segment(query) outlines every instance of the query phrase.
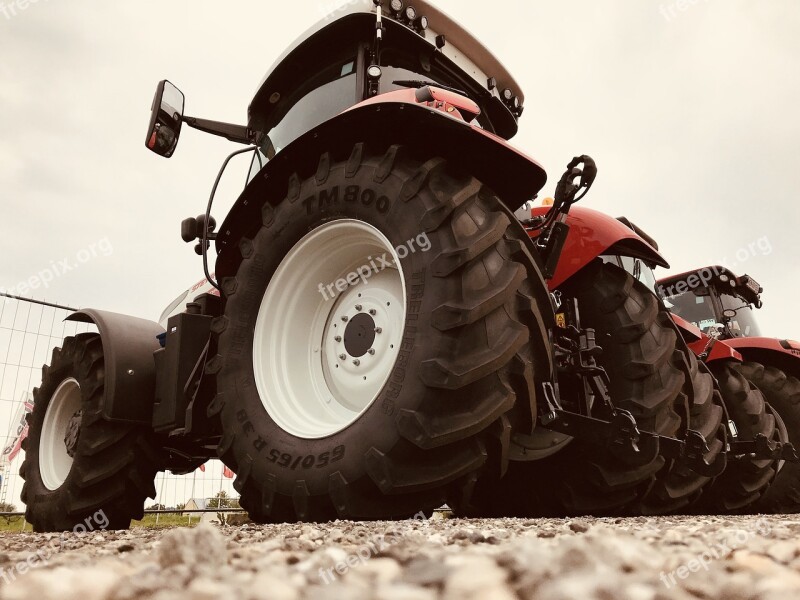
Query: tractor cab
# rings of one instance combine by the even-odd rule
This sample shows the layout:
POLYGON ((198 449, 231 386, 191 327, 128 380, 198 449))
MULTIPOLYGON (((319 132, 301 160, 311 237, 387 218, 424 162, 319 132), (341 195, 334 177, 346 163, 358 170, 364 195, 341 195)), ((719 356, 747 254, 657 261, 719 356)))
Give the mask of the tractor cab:
MULTIPOLYGON (((491 52, 462 27, 427 2, 355 0, 340 8, 335 19, 329 18, 317 23, 278 59, 265 76, 248 110, 248 128, 255 138, 261 154, 254 156, 250 179, 280 151, 300 136, 358 104, 377 96, 401 90, 421 90, 431 84, 476 103, 479 115, 463 109, 460 114, 484 129, 508 140, 517 132, 517 121, 522 112, 523 96, 519 85, 491 52)), ((459 108, 457 99, 452 113, 459 108)))
POLYGON ((667 303, 673 313, 692 323, 705 333, 711 331, 725 339, 748 337, 760 337, 760 330, 753 310, 762 307, 760 295, 763 290, 759 284, 747 274, 739 277, 724 267, 712 266, 662 279, 658 283, 658 292, 667 303))

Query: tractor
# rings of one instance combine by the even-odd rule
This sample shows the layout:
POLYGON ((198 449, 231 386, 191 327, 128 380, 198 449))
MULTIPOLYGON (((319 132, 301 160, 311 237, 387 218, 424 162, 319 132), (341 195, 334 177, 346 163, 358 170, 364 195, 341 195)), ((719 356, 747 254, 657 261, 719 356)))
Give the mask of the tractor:
POLYGON ((493 487, 519 468, 537 474, 536 506, 557 512, 664 512, 677 509, 725 468, 723 413, 711 379, 686 346, 649 289, 604 255, 667 264, 650 242, 632 226, 572 207, 590 189, 598 170, 588 155, 572 160, 557 187, 554 206, 534 222, 522 223, 514 214, 546 185, 545 169, 507 142, 517 133, 524 106, 524 92, 499 60, 464 28, 425 0, 354 0, 299 38, 270 69, 250 103, 245 126, 187 116, 185 95, 167 79, 158 83, 144 145, 160 158, 174 155, 185 126, 243 145, 224 161, 202 215, 182 221, 181 236, 201 256, 205 279, 178 297, 157 322, 95 309, 77 311, 69 319, 93 324, 97 331, 68 338, 54 352, 37 389, 21 471, 27 518, 37 531, 66 530, 102 509, 115 529, 141 518, 145 498, 155 496, 154 477, 160 469, 187 474, 210 458, 219 458, 234 472, 241 505, 255 522, 400 519, 448 504, 463 515, 489 511, 493 487), (253 154, 247 184, 218 228, 212 212, 217 186, 232 157, 253 154))
POLYGON ((777 475, 767 488, 763 484, 767 473, 762 470, 761 479, 753 469, 748 497, 755 510, 770 513, 795 513, 800 511, 800 469, 792 446, 800 442, 800 343, 791 340, 762 337, 754 310, 762 308, 761 285, 748 275, 738 276, 725 266, 715 265, 661 279, 657 284, 657 291, 666 301, 692 350, 717 373, 720 384, 742 398, 741 405, 748 409, 736 423, 744 423, 747 441, 754 444, 759 433, 762 437, 759 442, 766 448, 768 440, 775 442, 768 447, 780 461, 770 469, 777 469, 777 475), (758 415, 759 395, 763 395, 768 407, 764 416, 758 415))

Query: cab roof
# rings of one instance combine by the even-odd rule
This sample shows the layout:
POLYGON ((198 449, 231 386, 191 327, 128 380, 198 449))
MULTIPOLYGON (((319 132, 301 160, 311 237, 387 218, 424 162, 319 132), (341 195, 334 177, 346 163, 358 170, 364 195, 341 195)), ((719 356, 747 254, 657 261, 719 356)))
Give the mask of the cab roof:
MULTIPOLYGON (((351 0, 345 4, 331 11, 327 18, 322 19, 300 36, 274 63, 262 80, 249 109, 251 126, 270 121, 270 114, 279 102, 274 101, 275 93, 282 93, 287 68, 302 68, 309 63, 310 45, 327 37, 333 42, 331 47, 342 46, 342 39, 356 43, 369 36, 374 39, 374 28, 363 27, 365 20, 375 21, 377 9, 373 0, 351 0)), ((405 0, 404 7, 413 6, 418 15, 428 17, 429 27, 424 38, 415 32, 419 39, 430 46, 431 51, 440 52, 455 63, 488 93, 488 78, 495 78, 497 86, 493 93, 497 95, 504 89, 510 89, 524 105, 524 95, 520 85, 492 52, 467 30, 445 13, 426 0, 405 0), (446 43, 443 48, 437 49, 436 38, 441 35, 445 36, 446 43)), ((389 0, 383 0, 383 19, 388 31, 387 38, 398 25, 410 32, 410 28, 394 18, 394 14, 389 7, 389 0)))
POLYGON ((657 282, 659 287, 663 289, 674 288, 679 282, 687 282, 689 288, 706 287, 712 284, 722 292, 726 286, 730 286, 730 291, 739 295, 746 301, 760 308, 761 304, 760 295, 764 289, 749 275, 738 276, 726 267, 718 265, 714 265, 663 278, 657 282))

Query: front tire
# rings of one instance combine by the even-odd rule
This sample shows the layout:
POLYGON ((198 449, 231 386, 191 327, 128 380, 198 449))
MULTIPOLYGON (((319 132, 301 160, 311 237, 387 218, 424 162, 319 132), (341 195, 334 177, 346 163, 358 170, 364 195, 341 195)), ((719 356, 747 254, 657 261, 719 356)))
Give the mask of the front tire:
POLYGON ((109 422, 100 416, 105 380, 103 350, 99 334, 87 333, 65 339, 61 348, 54 349, 50 365, 44 367, 42 385, 34 391, 34 409, 28 416, 29 434, 23 442, 25 457, 20 473, 24 481, 21 498, 26 505, 26 518, 37 532, 65 531, 83 527, 121 529, 129 527, 131 519, 142 519, 145 499, 156 497, 154 481, 160 461, 158 449, 147 427, 109 422))
POLYGON ((220 353, 210 367, 218 373, 218 395, 210 410, 221 414, 224 434, 218 454, 236 472, 241 504, 257 522, 403 518, 441 506, 454 490, 468 490, 487 461, 487 447, 492 451, 491 465, 507 457, 510 422, 535 415, 533 346, 539 349, 547 340, 534 339, 526 321, 542 320, 536 298, 547 298, 545 285, 525 244, 525 232, 492 192, 439 158, 421 162, 396 145, 382 155, 373 155, 360 143, 344 161, 323 154, 316 173, 290 179, 286 198, 264 206, 262 223, 251 239, 240 240, 241 259, 235 275, 222 281, 226 314, 214 323, 220 353))

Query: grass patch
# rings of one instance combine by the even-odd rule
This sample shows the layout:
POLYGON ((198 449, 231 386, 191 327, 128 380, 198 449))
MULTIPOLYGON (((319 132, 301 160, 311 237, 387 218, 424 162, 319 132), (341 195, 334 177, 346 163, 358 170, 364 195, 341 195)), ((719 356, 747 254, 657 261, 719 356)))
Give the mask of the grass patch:
POLYGON ((158 515, 148 514, 141 521, 131 521, 131 528, 155 528, 178 527, 194 527, 199 523, 202 516, 201 514, 186 515, 172 514, 162 514, 158 515))
MULTIPOLYGON (((197 526, 202 515, 192 515, 190 524, 190 518, 188 515, 166 514, 159 515, 145 515, 144 519, 131 522, 131 528, 154 528, 183 527, 193 527, 197 526), (158 522, 156 522, 156 516, 158 516, 158 522)), ((31 532, 33 531, 31 523, 24 522, 24 530, 23 526, 24 517, 10 517, 6 518, 0 518, 0 533, 8 532, 10 533, 31 532)))
POLYGON ((30 523, 24 522, 24 517, 18 516, 20 517, 4 517, 0 518, 0 532, 32 532, 32 526, 30 523), (24 530, 23 527, 23 522, 24 524, 24 530))

